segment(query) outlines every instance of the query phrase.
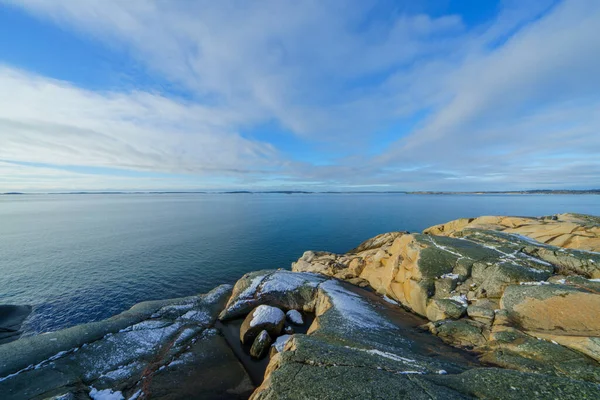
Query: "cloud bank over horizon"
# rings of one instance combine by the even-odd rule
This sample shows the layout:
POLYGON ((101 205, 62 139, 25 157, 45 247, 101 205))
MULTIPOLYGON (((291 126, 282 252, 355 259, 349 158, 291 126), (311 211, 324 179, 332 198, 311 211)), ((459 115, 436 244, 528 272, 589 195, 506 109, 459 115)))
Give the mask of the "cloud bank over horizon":
POLYGON ((348 1, 266 1, 258 3, 239 1, 142 1, 0 0, 0 135, 0 191, 141 190, 459 190, 579 189, 600 187, 600 3, 594 0, 466 2, 458 8, 449 2, 348 1))

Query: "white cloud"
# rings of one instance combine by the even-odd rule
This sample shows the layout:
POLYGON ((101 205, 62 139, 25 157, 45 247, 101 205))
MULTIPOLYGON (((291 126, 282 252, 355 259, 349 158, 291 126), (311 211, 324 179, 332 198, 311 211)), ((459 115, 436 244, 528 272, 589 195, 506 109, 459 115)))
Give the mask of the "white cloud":
POLYGON ((600 4, 597 0, 533 1, 505 1, 497 17, 478 26, 466 26, 459 16, 429 17, 412 2, 398 4, 394 11, 373 17, 376 1, 311 1, 268 0, 258 3, 244 1, 142 2, 113 0, 71 1, 20 0, 10 2, 35 14, 102 41, 106 45, 127 49, 150 70, 185 88, 194 100, 186 103, 150 93, 97 93, 4 67, 0 71, 0 159, 57 164, 86 165, 169 172, 235 176, 239 185, 308 184, 325 187, 379 184, 409 189, 484 189, 565 186, 589 187, 600 182, 600 121, 598 117, 600 101, 600 4), (242 138, 236 131, 275 119, 286 129, 330 156, 321 166, 284 159, 272 145, 242 138), (395 142, 374 159, 364 148, 380 141, 386 145, 395 142), (393 135, 381 133, 399 121, 416 127, 393 135))
POLYGON ((78 165, 178 173, 254 173, 280 165, 277 152, 268 144, 246 140, 230 130, 237 124, 236 116, 223 110, 192 104, 182 104, 158 95, 143 92, 121 93, 98 93, 80 89, 63 82, 28 74, 6 67, 0 68, 0 159, 59 165, 78 165))

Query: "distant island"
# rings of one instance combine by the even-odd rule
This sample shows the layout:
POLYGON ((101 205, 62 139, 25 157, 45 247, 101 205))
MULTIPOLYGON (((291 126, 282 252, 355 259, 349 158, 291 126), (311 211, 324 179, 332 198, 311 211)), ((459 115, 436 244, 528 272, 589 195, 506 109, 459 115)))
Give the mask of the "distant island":
POLYGON ((100 195, 147 194, 395 194, 418 195, 483 195, 496 194, 500 195, 531 194, 540 194, 555 195, 559 194, 580 195, 596 195, 600 194, 600 189, 562 190, 538 189, 540 190, 520 190, 498 191, 312 191, 290 190, 260 191, 249 191, 245 190, 227 191, 123 191, 100 191, 96 192, 92 191, 62 192, 51 193, 33 192, 28 193, 22 192, 10 192, 0 193, 0 195, 41 195, 45 194, 66 195, 100 195))

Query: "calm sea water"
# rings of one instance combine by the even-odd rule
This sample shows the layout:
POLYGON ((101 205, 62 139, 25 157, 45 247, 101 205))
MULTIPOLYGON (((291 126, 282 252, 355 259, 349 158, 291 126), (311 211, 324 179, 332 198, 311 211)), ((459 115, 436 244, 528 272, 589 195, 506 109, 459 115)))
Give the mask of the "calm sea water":
POLYGON ((222 283, 233 283, 246 272, 266 268, 287 268, 307 249, 345 252, 364 240, 382 232, 397 230, 420 231, 429 226, 462 217, 485 215, 511 215, 536 216, 567 212, 576 212, 600 215, 600 196, 536 195, 488 195, 458 196, 383 194, 226 194, 141 194, 137 195, 54 195, 0 196, 0 304, 31 304, 35 309, 24 325, 27 334, 39 333, 106 318, 127 309, 140 301, 184 296, 205 292, 222 283))

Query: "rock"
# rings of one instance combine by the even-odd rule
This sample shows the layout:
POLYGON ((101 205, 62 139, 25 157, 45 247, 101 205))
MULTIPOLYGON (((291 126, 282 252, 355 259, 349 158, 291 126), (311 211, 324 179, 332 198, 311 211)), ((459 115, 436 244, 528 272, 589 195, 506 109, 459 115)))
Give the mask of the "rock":
POLYGON ((279 353, 283 351, 285 346, 286 345, 288 341, 292 336, 288 334, 287 334, 279 337, 278 337, 272 345, 272 349, 275 350, 275 353, 279 353))
POLYGON ((358 246, 347 253, 357 254, 368 250, 377 249, 387 245, 391 245, 394 241, 394 240, 403 235, 410 233, 405 231, 403 232, 393 232, 385 233, 378 235, 363 242, 358 246))
POLYGON ((448 319, 458 319, 464 315, 466 311, 467 307, 466 303, 455 300, 449 299, 431 299, 427 307, 427 318, 431 321, 436 321, 448 319))
MULTIPOLYGON (((526 361, 522 363, 514 361, 510 367, 530 371, 529 366, 543 361, 532 361, 526 346, 512 346, 509 357, 495 357, 502 354, 509 355, 506 345, 500 349, 489 345, 488 339, 492 333, 499 334, 515 329, 552 340, 597 359, 597 325, 588 320, 596 313, 595 294, 600 294, 600 283, 586 278, 600 278, 600 259, 598 238, 599 218, 579 215, 560 215, 553 218, 482 217, 477 219, 455 221, 425 230, 426 235, 399 233, 377 236, 347 254, 313 252, 292 266, 294 271, 311 271, 362 284, 366 281, 375 291, 434 322, 427 325, 429 330, 450 345, 468 347, 496 359, 499 365, 508 365, 506 359, 526 361), (561 303, 560 307, 544 307, 539 299, 527 299, 528 306, 521 305, 500 307, 500 301, 517 288, 534 288, 525 290, 546 291, 551 282, 555 286, 565 286, 570 293, 547 301, 561 303), (470 303, 465 316, 463 307, 448 299, 453 298, 465 299, 470 303), (559 310, 560 318, 553 320, 548 317, 552 308, 559 310), (558 240, 550 234, 557 233, 563 237, 558 240), (527 307, 535 303, 535 310, 527 311, 527 307), (566 230, 570 231, 570 239, 565 239, 566 230), (584 305, 575 311, 576 304, 584 305), (593 310, 586 315, 585 308, 593 310), (541 310, 537 317, 532 315, 541 310)), ((545 359, 551 367, 548 371, 564 367, 545 359)), ((514 335, 510 336, 517 341, 524 340, 514 335)))
POLYGON ((219 317, 222 321, 245 316, 260 304, 269 304, 285 310, 293 309, 307 311, 312 311, 315 307, 314 301, 318 285, 327 278, 313 274, 297 274, 282 270, 270 270, 253 272, 245 275, 235 284, 232 295, 219 317))
POLYGON ((441 375, 423 377, 430 382, 460 392, 469 398, 517 400, 530 399, 555 399, 568 400, 592 399, 600 397, 600 388, 596 384, 571 379, 532 373, 526 373, 495 368, 479 368, 470 370, 458 375, 441 375))
POLYGON ((283 328, 285 320, 285 315, 283 311, 276 307, 265 305, 260 305, 251 312, 245 319, 240 329, 240 341, 245 344, 253 342, 255 338, 264 330, 273 337, 279 336, 283 328))
POLYGON ((600 252, 600 218, 588 215, 574 214, 560 214, 555 216, 538 218, 508 217, 501 217, 487 216, 476 218, 457 220, 427 228, 423 233, 442 236, 454 236, 468 228, 473 228, 502 231, 507 233, 523 235, 538 242, 560 247, 600 252))
POLYGON ((262 330, 255 339, 250 350, 250 354, 253 358, 260 359, 264 358, 268 351, 270 347, 272 342, 271 338, 266 330, 262 330))
MULTIPOLYGON (((297 334, 290 337, 280 337, 272 348, 270 361, 263 382, 252 395, 251 399, 298 399, 313 398, 334 399, 361 398, 462 399, 474 396, 482 398, 512 398, 514 391, 521 396, 544 399, 575 398, 579 395, 594 397, 600 394, 598 385, 571 378, 497 369, 483 368, 465 354, 440 344, 438 339, 414 329, 415 325, 405 325, 409 314, 376 296, 334 280, 328 280, 320 284, 316 293, 315 321, 307 335, 297 334), (402 314, 398 319, 391 318, 392 313, 402 314)), ((441 331, 448 331, 447 325, 464 332, 463 336, 472 344, 476 341, 486 342, 483 324, 463 319, 440 324, 441 331), (465 332, 471 327, 473 332, 465 332)))
POLYGON ((446 343, 459 347, 474 348, 482 346, 487 343, 487 337, 489 334, 488 328, 485 324, 475 321, 467 319, 462 319, 455 321, 449 320, 429 324, 429 328, 432 333, 440 337, 446 343))
POLYGON ((286 313, 286 317, 287 321, 295 325, 303 325, 304 323, 302 315, 299 311, 295 310, 290 310, 286 313))
POLYGON ((548 341, 557 343, 563 346, 577 351, 597 361, 600 361, 600 337, 571 336, 551 334, 539 332, 528 332, 528 333, 537 337, 548 341))
POLYGON ((543 281, 547 279, 552 275, 549 272, 528 267, 512 262, 499 262, 494 264, 482 263, 474 263, 472 271, 473 282, 478 286, 476 297, 500 298, 506 287, 512 284, 517 284, 521 282, 530 282, 543 281))
POLYGON ((513 328, 506 328, 499 332, 492 333, 488 344, 490 351, 484 353, 481 357, 482 361, 509 368, 526 372, 569 377, 575 379, 596 382, 600 382, 600 369, 595 361, 585 356, 550 341, 543 340, 533 337, 513 328))
POLYGON ((19 338, 22 332, 20 331, 21 325, 31 312, 32 307, 27 305, 0 305, 0 344, 7 343, 19 338))
POLYGON ((0 399, 7 400, 50 398, 71 392, 76 394, 76 398, 86 398, 92 387, 99 392, 110 390, 127 398, 145 391, 152 392, 152 398, 188 398, 197 397, 213 399, 222 398, 247 398, 253 389, 249 377, 223 338, 214 327, 219 311, 223 308, 233 288, 224 284, 205 295, 141 303, 123 313, 106 320, 82 325, 51 333, 24 338, 1 346, 0 369, 0 399))
POLYGON ((291 335, 292 334, 295 332, 293 328, 294 327, 289 326, 285 326, 284 329, 285 334, 291 335))
POLYGON ((570 336, 600 336, 600 319, 596 316, 600 315, 600 293, 583 288, 566 285, 548 284, 533 286, 511 286, 506 289, 500 303, 502 308, 507 310, 513 322, 523 330, 544 332, 570 336))
POLYGON ((467 309, 467 314, 471 319, 491 325, 493 323, 495 316, 494 308, 487 306, 483 305, 479 305, 479 301, 477 304, 469 305, 467 309))

